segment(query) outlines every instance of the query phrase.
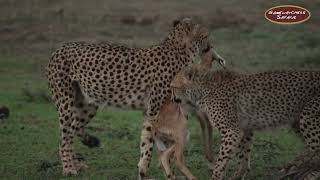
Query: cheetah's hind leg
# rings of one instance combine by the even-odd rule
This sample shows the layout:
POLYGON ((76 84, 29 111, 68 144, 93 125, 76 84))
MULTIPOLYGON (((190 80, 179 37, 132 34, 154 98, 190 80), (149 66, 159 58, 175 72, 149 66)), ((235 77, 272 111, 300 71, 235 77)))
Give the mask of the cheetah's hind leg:
POLYGON ((305 179, 305 177, 312 177, 311 175, 315 174, 315 175, 319 174, 320 170, 320 130, 319 132, 320 126, 320 95, 316 96, 310 101, 305 106, 300 114, 300 118, 299 125, 300 130, 299 131, 304 139, 305 145, 306 143, 305 151, 293 161, 293 162, 286 166, 283 171, 285 175, 288 174, 294 174, 294 176, 298 176, 298 179, 305 179))
MULTIPOLYGON (((83 95, 77 82, 73 81, 72 86, 74 98, 73 120, 71 126, 73 134, 75 134, 79 136, 84 144, 90 147, 92 147, 99 144, 99 140, 95 137, 85 133, 84 129, 85 127, 89 122, 96 114, 98 106, 92 103, 87 102, 83 95)), ((83 158, 79 158, 79 155, 75 154, 73 156, 73 161, 78 171, 79 170, 84 169, 88 167, 87 165, 83 163, 83 158)))
POLYGON ((320 150, 316 151, 309 151, 309 153, 305 152, 284 168, 282 168, 279 174, 279 178, 280 180, 284 179, 303 180, 315 180, 320 179, 320 150))
POLYGON ((87 146, 91 148, 98 147, 100 146, 100 142, 98 138, 94 136, 89 134, 85 131, 85 127, 96 114, 96 113, 98 106, 97 106, 92 103, 88 103, 85 99, 82 93, 78 83, 74 81, 72 84, 73 88, 75 91, 75 105, 77 110, 76 111, 76 116, 74 124, 76 127, 76 133, 78 137, 80 137, 82 143, 87 146))
POLYGON ((59 115, 59 121, 61 140, 59 150, 59 154, 62 164, 63 170, 63 174, 66 176, 73 175, 77 175, 84 166, 76 159, 76 155, 73 149, 73 137, 76 132, 77 128, 75 125, 75 120, 77 116, 77 107, 75 107, 75 100, 76 102, 75 93, 76 92, 72 84, 72 82, 68 75, 64 73, 60 73, 60 79, 58 79, 61 83, 58 85, 53 83, 51 86, 54 91, 52 91, 53 98, 57 107, 59 115))

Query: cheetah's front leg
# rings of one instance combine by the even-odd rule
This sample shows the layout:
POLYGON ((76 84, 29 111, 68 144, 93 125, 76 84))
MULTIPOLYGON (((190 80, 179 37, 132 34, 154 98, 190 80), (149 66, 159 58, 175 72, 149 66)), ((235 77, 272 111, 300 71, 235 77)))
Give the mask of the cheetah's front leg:
POLYGON ((222 139, 220 147, 219 154, 217 161, 215 163, 213 170, 212 179, 217 180, 222 180, 224 176, 226 167, 230 159, 232 159, 236 154, 239 150, 239 145, 244 134, 242 130, 238 129, 227 129, 221 132, 225 132, 226 133, 222 134, 222 139))
POLYGON ((252 147, 253 137, 253 132, 249 131, 245 132, 241 141, 240 146, 239 153, 238 151, 237 155, 239 158, 239 160, 238 169, 230 179, 233 180, 241 178, 243 180, 250 169, 250 160, 252 147))
POLYGON ((163 91, 162 86, 155 84, 152 88, 150 92, 150 98, 147 105, 147 108, 144 115, 144 121, 142 130, 141 134, 140 145, 140 159, 138 165, 139 174, 138 175, 138 179, 145 179, 146 174, 147 176, 147 171, 150 165, 154 140, 153 139, 153 124, 152 124, 156 119, 160 111, 160 107, 164 104, 165 99, 166 95, 165 97, 162 93, 158 93, 163 91))
POLYGON ((139 180, 143 180, 145 177, 147 173, 147 171, 150 165, 151 159, 152 154, 153 144, 152 128, 153 128, 151 120, 149 118, 145 118, 141 134, 140 145, 140 158, 139 162, 138 167, 139 172, 138 177, 139 180))
POLYGON ((60 159, 61 159, 63 167, 63 174, 67 176, 72 175, 77 175, 80 169, 81 168, 77 165, 77 161, 74 160, 75 155, 73 151, 73 145, 72 147, 73 142, 74 132, 71 126, 73 114, 74 114, 71 110, 69 111, 65 111, 63 107, 69 107, 69 104, 64 104, 60 106, 59 111, 59 116, 61 135, 61 142, 59 150, 60 159))

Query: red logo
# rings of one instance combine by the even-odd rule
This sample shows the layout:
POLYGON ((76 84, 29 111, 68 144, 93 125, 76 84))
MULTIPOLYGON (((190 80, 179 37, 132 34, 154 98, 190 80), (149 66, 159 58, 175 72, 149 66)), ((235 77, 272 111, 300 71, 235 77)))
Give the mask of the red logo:
POLYGON ((311 16, 311 12, 306 9, 302 7, 291 5, 282 5, 280 6, 272 7, 265 12, 265 18, 271 22, 279 24, 296 24, 301 23, 307 21, 311 16))

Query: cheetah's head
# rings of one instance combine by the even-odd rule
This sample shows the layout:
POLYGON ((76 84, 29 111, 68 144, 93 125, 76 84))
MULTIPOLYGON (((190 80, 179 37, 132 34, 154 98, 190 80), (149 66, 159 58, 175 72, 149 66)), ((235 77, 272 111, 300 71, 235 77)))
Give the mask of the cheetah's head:
POLYGON ((185 68, 178 73, 174 78, 170 85, 175 99, 185 100, 193 103, 197 102, 200 98, 204 97, 210 92, 214 91, 220 87, 225 83, 231 82, 242 76, 241 74, 233 71, 225 70, 216 70, 210 69, 202 65, 198 64, 193 65, 185 68))
POLYGON ((206 61, 206 65, 210 66, 212 61, 216 60, 223 66, 225 66, 225 61, 214 49, 212 45, 209 40, 210 33, 209 32, 208 28, 200 24, 196 24, 191 18, 185 18, 181 20, 175 20, 173 23, 174 28, 170 34, 167 39, 167 42, 169 42, 175 46, 179 47, 180 48, 186 48, 190 50, 193 55, 201 55, 201 56, 209 54, 211 55, 209 61, 206 61))
POLYGON ((168 37, 168 41, 172 41, 175 45, 183 47, 191 48, 192 51, 199 51, 201 52, 206 50, 208 51, 210 50, 209 35, 209 30, 205 27, 203 25, 197 24, 190 18, 184 18, 181 20, 175 20, 173 23, 174 28, 168 37))
POLYGON ((202 96, 205 91, 203 91, 205 87, 203 86, 202 77, 206 75, 206 73, 208 70, 208 68, 202 66, 197 64, 191 66, 184 69, 177 74, 173 80, 170 85, 172 89, 173 95, 174 95, 176 99, 182 99, 180 100, 191 102, 192 104, 196 102, 200 96, 202 96))

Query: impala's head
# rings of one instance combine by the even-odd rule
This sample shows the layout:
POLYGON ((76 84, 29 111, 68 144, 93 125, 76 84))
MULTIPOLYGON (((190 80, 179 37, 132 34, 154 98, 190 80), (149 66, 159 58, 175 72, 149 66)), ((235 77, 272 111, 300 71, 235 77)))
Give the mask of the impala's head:
POLYGON ((226 67, 226 63, 225 59, 220 56, 215 50, 212 46, 208 51, 205 51, 201 53, 201 63, 200 63, 204 68, 211 69, 212 65, 213 62, 216 61, 225 69, 226 67))

